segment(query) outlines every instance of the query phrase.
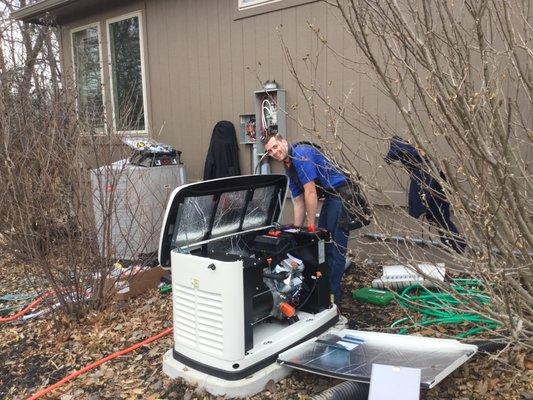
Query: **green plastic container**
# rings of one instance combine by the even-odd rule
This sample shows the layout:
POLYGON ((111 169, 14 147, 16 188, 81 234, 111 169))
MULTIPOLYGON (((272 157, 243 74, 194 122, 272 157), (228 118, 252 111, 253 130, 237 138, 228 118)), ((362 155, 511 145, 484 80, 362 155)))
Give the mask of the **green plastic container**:
POLYGON ((159 287, 159 290, 160 294, 164 294, 168 293, 172 291, 172 287, 171 284, 163 284, 163 285, 159 287))
POLYGON ((394 298, 393 292, 376 289, 370 288, 360 288, 352 292, 353 299, 364 302, 375 304, 381 306, 386 306, 390 304, 394 298))

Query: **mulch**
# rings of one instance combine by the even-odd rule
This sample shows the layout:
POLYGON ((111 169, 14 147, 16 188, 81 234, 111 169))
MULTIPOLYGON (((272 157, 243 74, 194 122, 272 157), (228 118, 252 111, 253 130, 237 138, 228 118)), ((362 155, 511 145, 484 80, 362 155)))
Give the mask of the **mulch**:
MULTIPOLYGON (((78 323, 74 323, 59 315, 36 318, 23 322, 18 321, 0 325, 0 399, 24 399, 59 380, 70 373, 121 349, 128 347, 162 331, 172 325, 171 295, 161 295, 155 290, 150 290, 139 297, 126 302, 116 302, 104 311, 91 313, 78 323)), ((168 335, 152 343, 117 359, 108 362, 78 377, 44 398, 65 400, 128 399, 214 399, 221 400, 181 381, 168 378, 162 371, 162 356, 172 345, 172 335, 168 335)), ((435 388, 424 394, 426 399, 533 399, 532 357, 520 347, 513 346, 496 355, 479 354, 452 374, 435 388)), ((384 308, 351 300, 351 290, 368 284, 381 271, 378 265, 359 260, 356 267, 350 267, 345 274, 342 309, 351 329, 387 331, 393 321, 403 316, 402 310, 394 304, 384 308)), ((275 399, 306 399, 342 381, 295 371, 290 377, 268 387, 265 391, 251 398, 252 400, 275 399)), ((4 257, 0 262, 0 295, 28 291, 31 286, 23 267, 15 264, 12 259, 4 257)), ((423 334, 446 337, 448 332, 425 330, 423 334)))

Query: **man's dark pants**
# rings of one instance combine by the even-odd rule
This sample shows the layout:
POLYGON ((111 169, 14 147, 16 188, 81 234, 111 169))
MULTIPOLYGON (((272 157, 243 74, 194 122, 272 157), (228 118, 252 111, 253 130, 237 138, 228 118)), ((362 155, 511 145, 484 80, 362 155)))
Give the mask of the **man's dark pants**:
POLYGON ((326 260, 330 269, 329 278, 332 293, 335 298, 335 303, 339 306, 342 292, 341 287, 341 281, 345 268, 348 239, 348 232, 339 227, 339 221, 343 212, 342 201, 339 197, 333 196, 327 196, 323 204, 319 218, 318 227, 328 230, 332 236, 332 241, 326 244, 325 253, 326 251, 326 260))

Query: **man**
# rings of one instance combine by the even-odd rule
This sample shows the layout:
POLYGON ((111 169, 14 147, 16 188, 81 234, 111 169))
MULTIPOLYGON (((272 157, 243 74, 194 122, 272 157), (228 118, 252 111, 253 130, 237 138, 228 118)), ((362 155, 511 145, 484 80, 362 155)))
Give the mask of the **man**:
POLYGON ((339 226, 339 221, 344 213, 342 199, 336 194, 338 189, 345 187, 348 183, 346 176, 333 165, 318 148, 310 144, 304 143, 289 144, 280 134, 265 137, 264 146, 267 154, 276 160, 283 162, 289 182, 294 208, 294 226, 299 227, 307 226, 312 231, 316 229, 316 216, 318 204, 317 186, 327 193, 321 211, 318 223, 318 228, 324 228, 332 234, 332 242, 326 245, 326 261, 330 269, 329 276, 331 290, 336 304, 340 306, 341 292, 341 280, 345 269, 348 238, 348 232, 346 228, 339 226))
MULTIPOLYGON (((425 215, 429 223, 436 226, 442 243, 451 248, 458 253, 462 253, 466 246, 466 242, 451 218, 451 206, 444 191, 438 179, 435 179, 429 167, 431 162, 424 152, 416 148, 407 141, 397 135, 390 139, 390 148, 384 159, 388 163, 399 161, 409 174, 411 179, 409 188, 408 205, 408 214, 415 218, 425 215)), ((438 171, 441 179, 446 181, 446 177, 442 171, 438 171)))

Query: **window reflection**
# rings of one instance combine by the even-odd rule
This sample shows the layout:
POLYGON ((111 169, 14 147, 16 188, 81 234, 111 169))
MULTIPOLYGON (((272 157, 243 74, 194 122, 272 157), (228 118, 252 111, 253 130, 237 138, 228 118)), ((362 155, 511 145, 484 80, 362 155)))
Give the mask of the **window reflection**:
POLYGON ((143 100, 143 92, 141 62, 141 51, 139 27, 139 18, 136 16, 115 22, 109 24, 110 45, 112 80, 112 90, 115 124, 117 131, 140 131, 145 130, 145 122, 143 100))
POLYGON ((104 124, 104 119, 101 74, 99 42, 99 33, 97 27, 91 27, 72 33, 74 65, 77 95, 78 112, 81 123, 96 130, 103 130, 104 124))

